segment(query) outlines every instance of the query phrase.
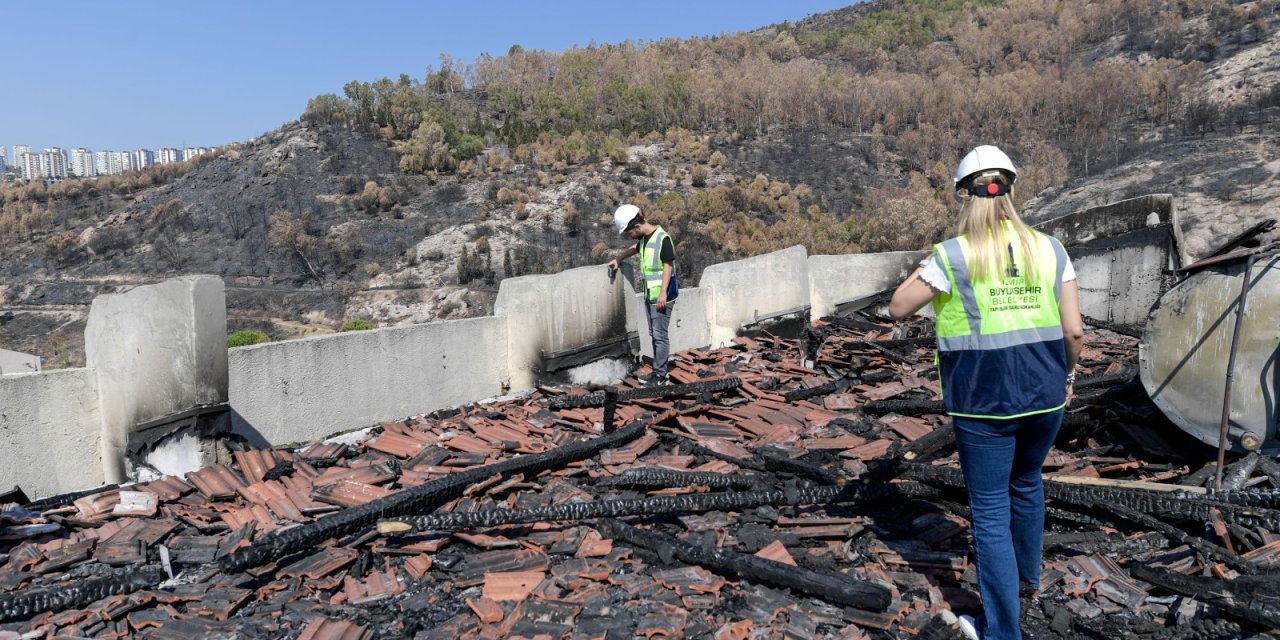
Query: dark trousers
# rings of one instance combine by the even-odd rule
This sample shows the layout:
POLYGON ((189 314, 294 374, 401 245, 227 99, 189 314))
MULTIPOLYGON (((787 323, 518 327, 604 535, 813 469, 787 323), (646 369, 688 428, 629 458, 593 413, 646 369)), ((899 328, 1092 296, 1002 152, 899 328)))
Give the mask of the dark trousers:
POLYGON ((1020 640, 1019 582, 1039 587, 1045 505, 1041 474, 1044 461, 1061 425, 1063 412, 1059 411, 1008 420, 996 420, 953 417, 953 425, 972 515, 972 529, 984 615, 979 624, 985 640, 1020 640))

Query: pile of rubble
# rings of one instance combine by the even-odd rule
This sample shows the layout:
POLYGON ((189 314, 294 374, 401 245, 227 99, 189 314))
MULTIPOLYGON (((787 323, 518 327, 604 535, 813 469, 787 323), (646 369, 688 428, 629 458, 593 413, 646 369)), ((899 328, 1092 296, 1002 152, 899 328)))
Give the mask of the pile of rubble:
MULTIPOLYGON (((962 478, 941 404, 927 325, 892 328, 863 316, 816 322, 797 340, 742 337, 724 349, 680 353, 668 387, 541 388, 527 395, 380 425, 352 444, 330 442, 293 450, 237 450, 234 463, 141 484, 106 488, 14 506, 0 515, 0 637, 286 638, 629 638, 633 637, 956 638, 950 612, 974 611, 978 604, 962 478)), ((1101 328, 1089 333, 1076 400, 1046 464, 1049 526, 1041 591, 1024 598, 1024 626, 1038 638, 1224 638, 1250 636, 1279 627, 1280 475, 1271 460, 1252 455, 1224 469, 1226 492, 1205 491, 1216 470, 1205 448, 1179 439, 1134 383, 1136 339, 1101 328)))

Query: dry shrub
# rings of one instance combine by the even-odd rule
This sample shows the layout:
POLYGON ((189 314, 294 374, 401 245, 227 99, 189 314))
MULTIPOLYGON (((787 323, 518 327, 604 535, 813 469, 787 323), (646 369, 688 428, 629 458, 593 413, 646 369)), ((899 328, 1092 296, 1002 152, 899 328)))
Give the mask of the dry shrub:
POLYGON ((940 200, 924 175, 919 173, 911 173, 906 187, 883 187, 869 191, 861 201, 862 234, 860 244, 864 251, 919 250, 945 238, 953 226, 955 218, 940 200))

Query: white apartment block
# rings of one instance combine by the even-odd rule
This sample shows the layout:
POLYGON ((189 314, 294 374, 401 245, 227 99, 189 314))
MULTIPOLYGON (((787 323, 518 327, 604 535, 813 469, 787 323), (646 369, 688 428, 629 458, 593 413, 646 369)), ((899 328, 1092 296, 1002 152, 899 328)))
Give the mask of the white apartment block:
POLYGON ((184 147, 182 151, 182 161, 190 160, 200 155, 208 154, 211 150, 205 147, 184 147))
POLYGON ((106 151, 93 152, 93 160, 95 169, 98 175, 109 175, 110 158, 110 152, 106 151))
POLYGON ((162 148, 157 150, 156 157, 156 163, 161 165, 175 163, 181 160, 179 149, 173 148, 162 148))
POLYGON ((5 157, 4 149, 0 148, 0 174, 7 172, 7 163, 5 157))
POLYGON ((43 171, 41 160, 41 154, 26 152, 18 156, 19 163, 18 167, 23 178, 29 180, 34 180, 46 177, 43 171))
POLYGON ((15 144, 13 147, 13 163, 15 167, 20 173, 22 177, 26 177, 26 172, 24 156, 30 153, 30 146, 15 144))
POLYGON ((87 149, 81 148, 72 149, 71 156, 71 173, 78 177, 92 177, 97 175, 94 153, 87 149))
POLYGON ((60 179, 67 177, 67 159, 64 151, 60 148, 55 147, 53 148, 46 148, 43 152, 39 154, 40 162, 43 177, 60 179))
POLYGON ((132 170, 141 170, 155 165, 155 153, 146 149, 139 149, 132 152, 132 170))

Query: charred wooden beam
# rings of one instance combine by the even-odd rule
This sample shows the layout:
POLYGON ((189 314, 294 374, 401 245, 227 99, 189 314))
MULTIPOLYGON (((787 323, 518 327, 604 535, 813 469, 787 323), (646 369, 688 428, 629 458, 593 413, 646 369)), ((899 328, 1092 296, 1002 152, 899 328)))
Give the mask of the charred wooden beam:
POLYGON ((835 393, 840 393, 846 391, 851 384, 849 380, 845 379, 839 379, 814 387, 806 389, 797 389, 786 393, 784 396, 786 402, 791 403, 835 393))
POLYGON ((891 603, 891 591, 884 586, 855 579, 845 574, 823 573, 753 556, 720 549, 705 548, 661 533, 642 530, 613 519, 602 519, 595 524, 605 536, 691 564, 697 564, 722 574, 795 590, 829 601, 873 611, 883 611, 891 603))
POLYGON ((51 588, 25 590, 15 594, 0 595, 0 622, 24 620, 43 613, 83 607, 108 596, 123 595, 156 586, 168 577, 163 567, 147 566, 51 588))
POLYGON ((1269 490, 1244 490, 1223 492, 1212 494, 1212 499, 1233 505, 1269 509, 1280 508, 1280 489, 1271 489, 1269 490))
POLYGON ((31 501, 21 507, 35 514, 55 507, 72 504, 77 499, 118 488, 119 484, 110 484, 94 488, 47 497, 31 501))
POLYGON ((1264 570, 1254 563, 1240 557, 1223 547, 1209 542, 1202 537, 1189 534, 1176 527, 1151 516, 1123 506, 1102 501, 1092 506, 1112 513, 1126 520, 1146 527, 1172 540, 1190 547, 1205 556, 1228 566, 1246 575, 1254 575, 1264 570))
POLYGON ((734 511, 764 506, 792 506, 816 504, 898 501, 913 498, 937 496, 936 490, 914 483, 855 484, 784 490, 709 493, 674 496, 657 496, 635 499, 576 502, 526 509, 487 509, 471 512, 451 512, 385 520, 378 526, 383 533, 406 533, 413 530, 464 531, 513 524, 559 521, 575 521, 604 517, 645 516, 700 513, 715 511, 734 511))
POLYGON ((1221 491, 1235 491, 1241 489, 1257 469, 1261 459, 1257 452, 1251 452, 1243 458, 1235 463, 1224 468, 1224 472, 1221 491))
POLYGON ((756 456, 764 461, 765 466, 775 471, 782 471, 786 472, 827 484, 835 484, 843 481, 844 477, 840 474, 829 469, 790 458, 786 453, 772 447, 762 447, 756 451, 756 456))
MULTIPOLYGON (((741 380, 735 376, 702 382, 625 390, 617 393, 619 402, 650 398, 666 398, 719 392, 735 389, 741 386, 741 380)), ((547 405, 552 409, 568 409, 599 406, 605 404, 605 391, 598 391, 586 394, 558 396, 550 399, 547 405)))
POLYGON ((1107 330, 1118 334, 1140 339, 1142 338, 1142 328, 1137 326, 1114 323, 1085 316, 1083 319, 1086 324, 1093 327, 1107 330))
POLYGON ((461 496, 468 487, 478 482, 498 476, 504 479, 519 474, 531 475, 591 457, 603 450, 619 446, 641 435, 645 429, 643 422, 635 421, 628 427, 593 439, 577 441, 548 452, 522 456, 486 466, 468 470, 403 490, 396 494, 336 513, 313 523, 279 531, 219 560, 218 569, 225 573, 241 572, 299 551, 309 549, 325 540, 358 533, 375 524, 378 519, 428 511, 447 501, 461 496))
MULTIPOLYGON (((1182 518, 1204 522, 1211 518, 1210 509, 1219 509, 1226 521, 1251 526, 1260 526, 1272 530, 1280 529, 1280 511, 1237 506, 1200 495, 1151 491, 1140 489, 1070 484, 1048 480, 1044 484, 1046 498, 1080 506, 1090 506, 1096 503, 1116 504, 1147 514, 1168 518, 1182 518)), ((910 463, 904 470, 904 477, 929 484, 960 488, 964 486, 963 475, 959 470, 910 463)))
POLYGON ((945 415, 946 411, 943 401, 937 400, 884 400, 864 404, 859 408, 865 413, 880 415, 895 413, 902 415, 916 416, 926 414, 945 415))
POLYGON ((1280 628, 1280 606, 1275 605, 1275 599, 1249 598, 1237 598, 1231 586, 1231 582, 1198 576, 1190 576, 1140 564, 1134 564, 1129 570, 1132 576, 1169 591, 1197 599, 1212 605, 1225 614, 1272 628, 1280 628))
POLYGON ((761 480, 758 476, 727 473, 675 471, 663 468, 646 467, 629 469, 619 476, 600 479, 594 482, 595 487, 661 488, 678 487, 703 486, 713 488, 749 487, 761 480))

